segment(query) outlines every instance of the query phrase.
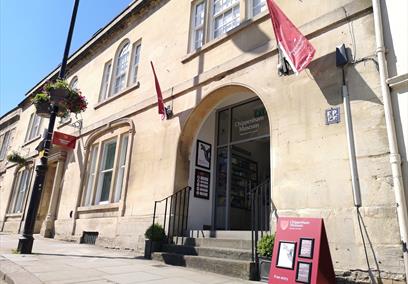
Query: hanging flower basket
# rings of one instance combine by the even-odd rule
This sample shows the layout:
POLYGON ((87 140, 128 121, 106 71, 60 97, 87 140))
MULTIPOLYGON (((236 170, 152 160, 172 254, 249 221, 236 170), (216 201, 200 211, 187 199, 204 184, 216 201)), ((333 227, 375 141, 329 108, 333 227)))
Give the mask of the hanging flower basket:
POLYGON ((12 151, 11 153, 7 155, 7 160, 10 162, 16 163, 23 166, 26 165, 27 161, 21 154, 15 151, 12 151))
POLYGON ((37 114, 44 117, 50 117, 50 104, 58 105, 58 111, 57 116, 62 117, 67 117, 69 113, 73 113, 77 114, 86 110, 87 106, 87 102, 84 96, 83 97, 77 89, 71 89, 65 81, 61 80, 57 80, 55 83, 50 82, 45 84, 42 92, 35 95, 32 101, 37 109, 37 114))
POLYGON ((36 110, 37 115, 41 117, 48 118, 50 117, 50 112, 49 108, 50 104, 47 102, 43 102, 35 104, 36 110))
POLYGON ((45 84, 44 88, 45 92, 49 94, 49 98, 51 104, 52 103, 59 106, 64 105, 68 97, 70 90, 69 86, 66 81, 62 80, 57 80, 54 82, 50 82, 45 84))

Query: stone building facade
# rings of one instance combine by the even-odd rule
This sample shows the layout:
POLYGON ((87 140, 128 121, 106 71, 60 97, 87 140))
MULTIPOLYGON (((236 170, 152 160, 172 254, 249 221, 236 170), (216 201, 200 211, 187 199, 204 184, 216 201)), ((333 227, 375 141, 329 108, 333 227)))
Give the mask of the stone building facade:
MULTIPOLYGON (((249 229, 249 219, 244 192, 251 187, 269 180, 273 216, 324 217, 335 271, 367 271, 363 245, 353 200, 343 105, 340 91, 342 83, 341 70, 335 66, 335 48, 343 43, 350 48, 354 60, 374 57, 376 52, 372 5, 368 0, 308 1, 276 1, 281 8, 316 48, 316 55, 308 69, 298 75, 279 77, 276 71, 278 52, 264 0, 199 1, 140 0, 134 2, 69 58, 67 81, 81 90, 89 102, 87 112, 59 123, 54 130, 78 136, 76 148, 71 150, 53 146, 35 231, 49 237, 79 241, 85 232, 98 232, 97 242, 105 246, 138 249, 143 247, 145 229, 152 223, 153 203, 186 186, 192 187, 188 212, 188 231, 210 229, 222 236, 233 236, 236 231, 241 238, 249 229), (162 121, 157 112, 157 101, 150 61, 154 63, 163 93, 165 105, 172 109, 173 117, 162 121), (197 174, 209 176, 208 192, 197 192, 195 185, 197 174), (339 108, 340 123, 326 124, 326 110, 339 108), (200 164, 198 157, 202 146, 207 148, 208 159, 200 164)), ((383 103, 378 72, 373 62, 349 64, 346 70, 346 81, 350 92, 362 201, 361 212, 373 249, 369 251, 369 259, 375 271, 375 258, 384 279, 404 280, 405 275, 390 164, 383 103)), ((56 69, 27 93, 26 98, 15 111, 1 118, 2 124, 15 114, 13 141, 6 150, 21 150, 30 161, 24 168, 2 161, 0 228, 6 232, 20 232, 33 180, 33 168, 39 161, 36 150, 47 121, 36 117, 30 99, 46 81, 57 77, 56 69)), ((274 227, 275 218, 271 218, 271 231, 274 227)))

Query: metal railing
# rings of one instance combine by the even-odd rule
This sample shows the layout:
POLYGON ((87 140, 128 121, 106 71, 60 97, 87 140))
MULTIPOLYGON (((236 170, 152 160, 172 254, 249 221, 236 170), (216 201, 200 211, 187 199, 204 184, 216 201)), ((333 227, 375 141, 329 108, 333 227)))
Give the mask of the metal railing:
POLYGON ((181 189, 169 196, 160 200, 155 201, 154 205, 153 220, 153 224, 157 223, 156 220, 157 219, 163 218, 162 224, 164 229, 167 234, 167 239, 170 244, 173 240, 173 236, 178 236, 183 237, 186 231, 188 223, 189 203, 191 187, 187 186, 187 187, 181 189), (164 210, 160 212, 160 208, 157 208, 161 205, 164 205, 164 210))
POLYGON ((260 236, 262 237, 269 230, 270 226, 271 201, 270 190, 270 180, 268 179, 250 190, 251 200, 251 230, 252 252, 252 261, 256 263, 256 267, 258 267, 259 261, 257 248, 257 244, 260 236))

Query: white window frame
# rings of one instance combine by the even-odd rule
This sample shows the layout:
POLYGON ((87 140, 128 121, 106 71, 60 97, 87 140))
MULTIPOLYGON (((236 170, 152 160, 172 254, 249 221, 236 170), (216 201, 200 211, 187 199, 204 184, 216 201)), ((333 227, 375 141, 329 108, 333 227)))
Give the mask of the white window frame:
POLYGON ((127 85, 128 74, 131 56, 131 45, 129 40, 126 40, 119 46, 117 54, 115 58, 114 65, 112 71, 111 88, 111 92, 112 96, 113 96, 119 93, 125 89, 127 85), (126 67, 121 70, 119 69, 121 64, 119 64, 121 59, 125 56, 126 55, 126 67), (118 80, 123 78, 123 84, 118 88, 116 87, 117 85, 118 80), (125 54, 121 54, 126 47, 127 49, 125 53, 125 54))
POLYGON ((259 1, 264 4, 261 4, 261 11, 255 14, 254 11, 255 8, 254 3, 255 0, 249 0, 249 5, 248 9, 249 13, 248 12, 249 18, 251 18, 261 14, 268 9, 267 6, 266 0, 259 0, 259 1))
POLYGON ((141 42, 140 40, 133 44, 132 49, 132 53, 130 65, 130 71, 129 85, 132 85, 137 84, 138 80, 138 71, 140 63, 141 53, 141 42))
POLYGON ((87 157, 87 166, 86 176, 84 177, 85 183, 83 184, 82 203, 81 201, 82 206, 86 206, 101 205, 111 203, 117 203, 121 201, 125 186, 128 172, 127 170, 129 158, 128 158, 130 146, 130 136, 129 132, 122 132, 122 133, 109 137, 103 137, 90 146, 89 153, 87 157), (109 199, 101 201, 101 199, 104 174, 111 172, 112 176, 109 188, 109 199), (104 169, 107 157, 107 144, 116 143, 112 168, 104 169))
POLYGON ((42 122, 42 118, 35 113, 32 113, 30 117, 30 119, 26 134, 25 141, 26 142, 30 141, 36 138, 40 135, 41 126, 42 122))
POLYGON ((10 140, 11 136, 11 130, 9 130, 2 134, 0 138, 1 143, 0 152, 0 161, 4 160, 5 157, 8 150, 10 140))
POLYGON ((193 3, 191 15, 190 34, 190 50, 192 51, 196 50, 200 48, 204 45, 206 36, 206 17, 207 1, 205 0, 201 0, 194 3, 193 3), (201 24, 197 25, 196 24, 197 15, 196 17, 197 9, 198 5, 203 5, 203 12, 204 10, 203 20, 201 24), (196 46, 197 41, 196 36, 196 32, 200 30, 202 30, 202 34, 203 34, 201 42, 200 46, 196 46))
POLYGON ((26 198, 31 179, 32 173, 32 168, 22 168, 16 173, 14 183, 14 187, 13 194, 9 208, 8 212, 11 213, 22 213, 24 208, 24 202, 26 198))
POLYGON ((101 86, 99 98, 99 102, 101 102, 105 100, 110 97, 110 84, 112 72, 112 60, 109 60, 109 61, 105 63, 103 72, 101 86))
POLYGON ((241 9, 242 9, 240 1, 241 0, 211 0, 211 26, 210 30, 211 34, 211 39, 215 39, 220 37, 227 33, 231 30, 240 25, 241 21, 241 20, 240 16, 242 12, 241 9), (233 13, 236 7, 238 7, 239 14, 238 15, 238 21, 236 25, 216 36, 215 33, 215 23, 216 19, 220 17, 224 17, 226 13, 230 11, 233 13), (214 3, 219 1, 223 2, 225 1, 229 1, 233 2, 235 1, 235 3, 231 4, 231 6, 226 7, 215 13, 214 9, 215 5, 216 4, 214 3))

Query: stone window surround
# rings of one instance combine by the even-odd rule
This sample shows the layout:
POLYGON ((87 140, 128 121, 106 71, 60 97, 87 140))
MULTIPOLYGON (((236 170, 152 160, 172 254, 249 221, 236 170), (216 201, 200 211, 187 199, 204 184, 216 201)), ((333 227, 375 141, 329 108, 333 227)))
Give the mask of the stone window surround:
POLYGON ((132 43, 127 37, 126 39, 122 40, 117 49, 113 60, 111 59, 107 61, 104 65, 104 71, 102 77, 98 100, 98 103, 93 107, 96 109, 105 104, 111 101, 115 98, 117 98, 134 89, 139 87, 139 81, 132 82, 132 70, 135 53, 135 49, 139 47, 141 50, 141 45, 142 39, 140 38, 132 43), (114 85, 116 78, 116 74, 115 76, 119 56, 122 50, 128 43, 129 47, 129 51, 127 67, 126 67, 124 88, 116 93, 114 93, 114 85), (106 93, 103 98, 101 95, 105 81, 105 69, 108 64, 110 64, 110 71, 106 93))
MULTIPOLYGON (((76 207, 73 214, 74 218, 78 218, 78 212, 95 211, 103 211, 107 209, 119 210, 119 216, 123 216, 125 208, 128 185, 128 179, 130 163, 135 131, 133 121, 128 118, 123 118, 108 123, 102 127, 96 130, 90 135, 85 143, 84 150, 85 150, 84 167, 87 170, 90 157, 92 147, 95 143, 100 143, 111 138, 105 135, 111 131, 118 130, 122 128, 127 128, 127 131, 121 131, 113 136, 122 137, 128 132, 128 140, 126 160, 126 164, 123 181, 121 197, 118 203, 101 204, 86 206, 81 206, 84 199, 86 182, 85 184, 87 171, 82 174, 80 188, 78 194, 76 207), (103 138, 103 140, 99 139, 103 138)), ((115 164, 118 157, 115 154, 115 164)), ((115 180, 111 183, 114 184, 115 180)), ((122 139, 120 139, 121 144, 122 139)))
POLYGON ((188 44, 188 50, 189 54, 193 54, 197 51, 203 50, 205 46, 207 46, 214 41, 218 41, 226 37, 236 30, 241 30, 243 24, 247 24, 248 21, 254 21, 269 13, 266 11, 254 16, 253 13, 253 0, 239 0, 240 19, 240 23, 235 27, 218 37, 214 39, 214 17, 212 14, 212 7, 215 0, 197 0, 191 2, 190 19, 189 37, 188 44), (196 6, 201 3, 205 4, 204 11, 203 36, 203 43, 200 48, 194 49, 193 42, 194 38, 193 34, 195 14, 194 16, 196 6))

